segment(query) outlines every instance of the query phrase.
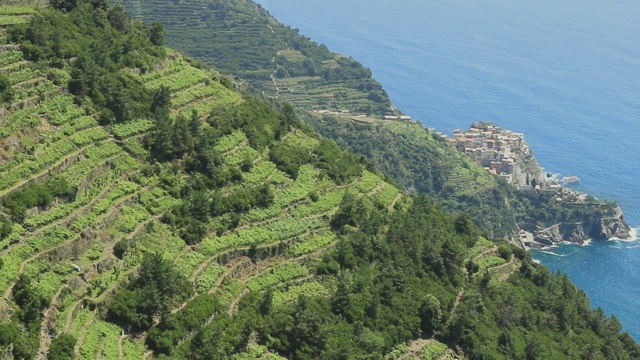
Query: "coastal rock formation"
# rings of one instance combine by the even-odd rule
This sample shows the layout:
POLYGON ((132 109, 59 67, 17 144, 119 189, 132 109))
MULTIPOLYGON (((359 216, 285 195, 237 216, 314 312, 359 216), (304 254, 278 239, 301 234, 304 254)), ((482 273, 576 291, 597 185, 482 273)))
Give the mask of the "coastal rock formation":
POLYGON ((631 236, 631 228, 624 220, 623 212, 620 207, 616 207, 613 216, 606 218, 601 218, 598 224, 594 224, 592 228, 591 237, 595 239, 612 239, 610 238, 629 239, 631 236))
POLYGON ((513 243, 532 248, 548 246, 565 241, 582 244, 590 240, 604 241, 613 238, 627 239, 631 237, 629 225, 625 223, 622 210, 613 203, 599 200, 591 196, 564 186, 551 176, 545 176, 530 147, 525 140, 524 134, 502 128, 492 123, 480 122, 472 124, 468 131, 455 130, 453 138, 445 137, 450 144, 489 172, 506 180, 515 190, 520 207, 516 212, 520 229, 524 231, 520 236, 520 240, 513 243))
POLYGON ((588 217, 582 221, 576 222, 563 222, 551 221, 543 225, 524 224, 523 230, 531 233, 533 242, 525 242, 526 247, 536 248, 553 245, 561 242, 566 241, 578 244, 583 244, 589 240, 604 241, 614 238, 623 239, 629 239, 631 236, 631 228, 624 220, 622 210, 618 207, 616 207, 604 212, 598 216, 588 217))

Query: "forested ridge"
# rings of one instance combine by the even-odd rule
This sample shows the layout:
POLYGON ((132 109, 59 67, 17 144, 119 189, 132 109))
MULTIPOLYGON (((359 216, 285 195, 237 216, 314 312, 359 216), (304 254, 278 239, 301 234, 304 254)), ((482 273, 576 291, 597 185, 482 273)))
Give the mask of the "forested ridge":
POLYGON ((194 359, 315 358, 467 358, 472 359, 639 358, 640 349, 615 318, 590 308, 588 300, 564 275, 551 273, 519 248, 483 237, 468 214, 448 214, 434 198, 408 196, 377 171, 370 158, 346 152, 302 123, 291 105, 274 106, 237 91, 232 80, 164 46, 164 25, 133 22, 123 7, 100 0, 55 0, 50 5, 16 2, 0 7, 0 91, 2 95, 0 131, 0 359, 91 359, 190 358, 194 359))

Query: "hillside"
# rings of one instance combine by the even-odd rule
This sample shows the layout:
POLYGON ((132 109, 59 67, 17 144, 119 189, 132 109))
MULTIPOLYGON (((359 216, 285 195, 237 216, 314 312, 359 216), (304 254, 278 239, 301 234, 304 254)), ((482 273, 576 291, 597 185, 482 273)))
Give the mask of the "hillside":
MULTIPOLYGON (((281 24, 260 6, 249 0, 206 0, 189 2, 124 0, 123 4, 134 16, 150 23, 156 21, 164 23, 168 43, 210 65, 242 78, 271 99, 290 102, 297 106, 301 119, 322 135, 333 139, 342 147, 350 151, 367 156, 379 169, 407 191, 437 196, 449 211, 464 211, 470 213, 476 224, 490 236, 508 238, 521 245, 519 230, 523 229, 533 233, 536 241, 548 244, 549 235, 543 231, 551 226, 549 219, 562 219, 562 232, 551 236, 554 242, 561 239, 580 243, 591 238, 605 240, 618 229, 629 229, 615 204, 599 202, 582 202, 577 210, 575 204, 557 204, 551 196, 520 192, 491 176, 480 166, 461 155, 453 148, 419 124, 352 117, 356 113, 388 113, 391 105, 386 93, 369 73, 354 77, 343 69, 360 69, 361 65, 353 61, 352 66, 344 66, 327 80, 306 77, 294 69, 298 65, 312 62, 317 65, 329 57, 341 57, 330 53, 324 45, 319 45, 281 24), (353 80, 366 81, 365 89, 371 89, 382 97, 366 95, 379 106, 379 111, 369 111, 362 101, 364 93, 351 90, 364 88, 353 80), (320 93, 337 95, 336 87, 351 87, 333 98, 329 107, 317 97, 320 93), (288 69, 283 78, 266 76, 280 69, 288 69), (335 110, 348 109, 352 113, 336 115, 335 110), (292 43, 300 53, 293 54, 289 51, 292 43), (287 91, 274 91, 285 84, 287 91), (334 114, 318 113, 323 110, 332 110, 334 114), (322 91, 305 91, 316 87, 322 91), (278 55, 288 55, 289 61, 278 55)), ((624 237, 624 231, 620 231, 617 236, 624 237)))
POLYGON ((523 230, 531 233, 536 241, 528 246, 537 247, 567 241, 582 243, 590 239, 607 240, 613 237, 628 238, 630 226, 624 222, 622 211, 615 203, 599 201, 591 196, 561 187, 553 191, 520 191, 498 177, 494 176, 457 150, 442 138, 426 129, 420 124, 412 123, 381 121, 366 123, 353 121, 349 118, 340 118, 312 114, 304 120, 325 137, 334 139, 342 148, 369 157, 378 168, 407 190, 438 197, 447 210, 458 212, 467 212, 481 229, 492 237, 511 238, 514 243, 521 244, 522 235, 517 232, 523 230))
POLYGON ((132 22, 122 8, 98 0, 52 2, 56 9, 3 5, 3 42, 0 46, 0 138, 2 142, 0 176, 0 359, 267 358, 407 358, 411 356, 509 357, 549 358, 591 356, 637 359, 640 349, 615 319, 591 309, 585 295, 560 274, 551 274, 518 248, 485 240, 467 215, 448 215, 431 199, 407 196, 377 173, 366 158, 347 153, 299 123, 290 105, 279 109, 237 91, 228 77, 198 67, 197 62, 163 46, 162 27, 132 22))
POLYGON ((348 110, 353 114, 382 115, 393 111, 390 100, 380 84, 372 78, 371 71, 355 60, 331 52, 323 45, 318 45, 295 30, 281 24, 260 6, 250 1, 227 0, 178 2, 159 0, 144 1, 136 0, 125 0, 120 3, 128 9, 133 17, 149 23, 158 21, 164 24, 167 30, 167 44, 227 74, 232 74, 249 81, 252 86, 266 97, 290 102, 297 107, 319 111, 333 111, 348 110))
MULTIPOLYGON (((383 208, 392 209, 401 198, 398 190, 373 173, 363 170, 354 156, 344 155, 332 144, 300 129, 281 127, 280 140, 268 146, 237 123, 230 123, 228 131, 213 136, 211 127, 202 127, 200 143, 208 142, 207 155, 215 164, 216 183, 199 190, 197 172, 182 173, 185 163, 148 163, 149 152, 144 148, 146 132, 160 132, 152 119, 136 119, 107 126, 90 101, 79 107, 65 88, 64 80, 58 85, 46 77, 54 73, 59 78, 70 80, 69 69, 45 68, 25 60, 17 44, 7 43, 0 54, 2 70, 15 92, 12 103, 5 106, 0 127, 3 142, 0 193, 3 199, 5 223, 13 223, 9 232, 2 237, 2 273, 0 291, 3 295, 2 317, 27 320, 26 315, 12 306, 29 307, 17 294, 16 284, 27 286, 29 294, 39 294, 43 316, 41 330, 20 351, 35 352, 40 338, 39 354, 47 350, 51 334, 68 333, 79 339, 74 351, 83 358, 102 352, 109 359, 121 343, 127 357, 142 354, 141 344, 120 337, 120 329, 101 320, 100 312, 115 289, 139 268, 145 254, 161 251, 163 259, 176 264, 179 273, 193 283, 197 292, 191 295, 221 292, 228 307, 246 289, 261 289, 261 279, 282 281, 303 277, 310 272, 303 262, 336 243, 336 235, 329 226, 330 215, 338 208, 345 193, 366 197, 383 208), (199 195, 224 201, 221 209, 196 221, 188 219, 180 231, 180 214, 165 218, 181 204, 191 207, 190 199, 199 195), (251 203, 255 192, 267 197, 261 207, 251 203), (289 160, 288 148, 297 149, 302 160, 289 160), (271 279, 273 270, 284 272, 277 279, 271 279), (100 345, 101 335, 114 342, 100 345), (200 235, 194 238, 193 227, 197 227, 200 235)), ((202 120, 215 108, 218 114, 255 116, 255 111, 279 124, 282 117, 268 106, 246 98, 221 84, 219 74, 192 67, 182 56, 167 49, 166 58, 154 60, 153 70, 143 75, 127 74, 149 90, 170 89, 171 117, 187 123, 181 115, 191 116, 194 110, 202 120)), ((274 131, 266 141, 275 142, 274 131)))

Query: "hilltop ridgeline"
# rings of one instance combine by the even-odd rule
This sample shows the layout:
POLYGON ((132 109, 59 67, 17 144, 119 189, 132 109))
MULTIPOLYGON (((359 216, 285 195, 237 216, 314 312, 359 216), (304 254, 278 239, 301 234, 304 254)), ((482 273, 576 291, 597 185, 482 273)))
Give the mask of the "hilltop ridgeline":
POLYGON ((10 359, 123 359, 136 358, 213 359, 298 358, 302 359, 442 357, 547 359, 589 357, 628 359, 640 357, 640 349, 615 318, 591 308, 585 294, 575 288, 564 274, 552 274, 520 248, 483 238, 468 214, 448 215, 434 199, 407 196, 376 171, 368 158, 349 153, 313 132, 297 119, 295 110, 287 104, 279 108, 237 91, 232 80, 164 46, 163 25, 132 21, 122 7, 97 0, 58 0, 43 8, 20 4, 0 7, 0 91, 3 111, 0 115, 0 297, 0 357, 10 359))

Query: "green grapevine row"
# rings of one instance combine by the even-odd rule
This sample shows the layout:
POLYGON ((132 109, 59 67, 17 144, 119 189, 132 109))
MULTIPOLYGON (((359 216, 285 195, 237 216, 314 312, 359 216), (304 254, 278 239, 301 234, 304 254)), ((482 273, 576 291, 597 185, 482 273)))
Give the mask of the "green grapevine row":
POLYGON ((291 247, 291 251, 294 256, 298 256, 315 252, 324 248, 328 246, 336 240, 336 235, 329 231, 319 235, 313 236, 303 240, 302 242, 297 243, 291 247))
POLYGON ((243 142, 247 141, 247 137, 243 132, 239 131, 234 131, 232 134, 222 137, 215 146, 215 150, 221 153, 225 153, 231 150, 243 142))
POLYGON ((9 15, 0 15, 0 26, 6 26, 20 24, 25 23, 29 21, 29 17, 27 16, 13 15, 15 16, 9 15))
POLYGON ((297 262, 292 262, 279 266, 266 273, 252 279, 248 282, 247 287, 252 291, 259 291, 267 288, 298 277, 306 276, 309 272, 308 268, 297 262))
POLYGON ((205 268, 203 272, 198 275, 196 279, 196 288, 198 292, 202 293, 214 287, 216 282, 224 272, 226 269, 215 262, 212 262, 205 268))
POLYGON ((41 75, 39 73, 38 71, 27 68, 28 69, 24 69, 10 73, 7 77, 11 83, 13 85, 33 79, 41 75))
POLYGON ((24 15, 33 14, 36 10, 32 7, 27 6, 11 5, 2 5, 2 7, 0 7, 0 15, 24 15))
MULTIPOLYGON (((0 52, 0 67, 4 67, 23 60, 23 55, 21 51, 15 51, 10 51, 0 52)), ((0 7, 1 10, 3 8, 1 7, 0 7)))
POLYGON ((28 128, 32 128, 39 124, 40 124, 40 119, 37 115, 32 108, 26 108, 16 112, 11 116, 0 124, 0 138, 5 138, 12 135, 18 134, 22 130, 28 128))
POLYGON ((113 125, 111 129, 117 138, 122 139, 145 132, 153 128, 154 124, 152 120, 142 119, 121 124, 113 125))
POLYGON ((90 128, 86 130, 81 131, 74 134, 69 137, 77 146, 84 146, 98 141, 108 139, 109 135, 103 128, 99 127, 93 127, 95 128, 90 128))
POLYGON ((346 191, 345 189, 339 189, 327 193, 320 196, 317 201, 298 206, 290 211, 290 214, 295 218, 303 218, 311 215, 324 213, 330 211, 339 207, 346 191))
POLYGON ((273 306, 277 307, 283 305, 291 303, 297 301, 301 295, 308 296, 328 296, 330 293, 328 288, 324 285, 318 282, 309 282, 299 285, 295 285, 289 286, 287 290, 282 291, 278 291, 274 293, 272 302, 273 306))

